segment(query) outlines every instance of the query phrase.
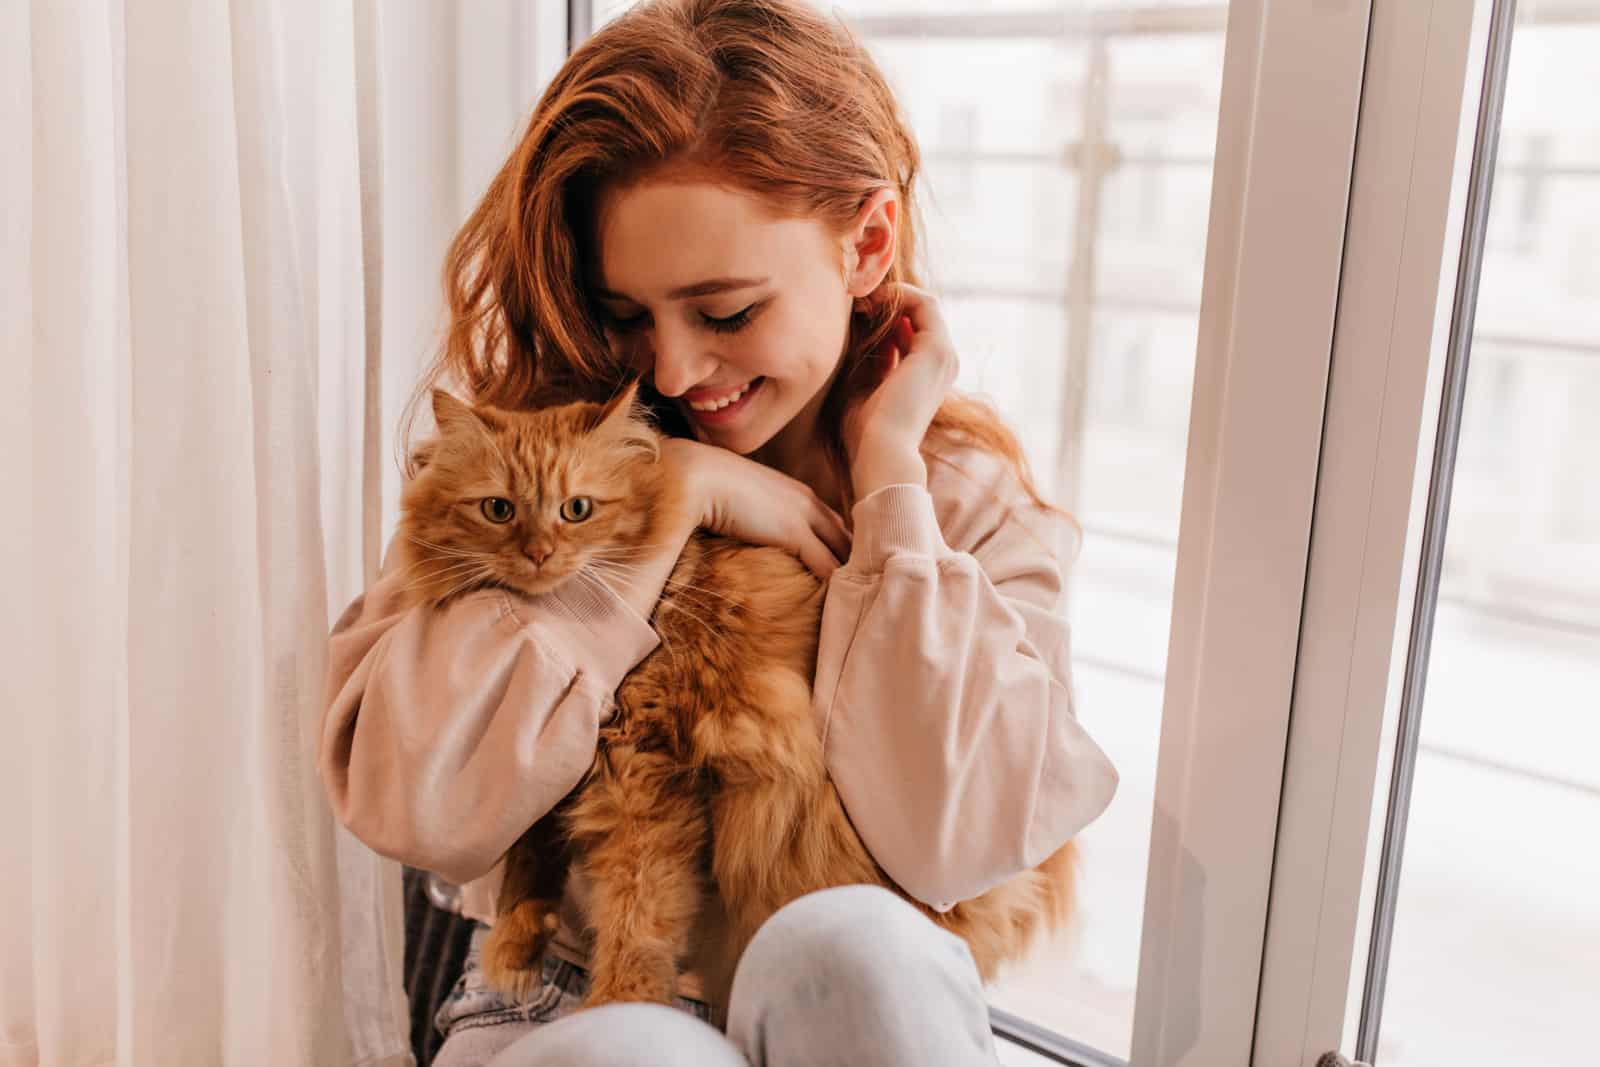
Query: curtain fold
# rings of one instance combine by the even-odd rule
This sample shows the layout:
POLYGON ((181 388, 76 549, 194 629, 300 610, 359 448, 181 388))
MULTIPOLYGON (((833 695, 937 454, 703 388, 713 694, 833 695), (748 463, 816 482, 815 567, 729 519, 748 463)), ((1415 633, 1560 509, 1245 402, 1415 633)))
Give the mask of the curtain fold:
POLYGON ((80 4, 0 4, 0 235, 5 416, 0 419, 0 556, 10 564, 0 618, 0 697, 11 740, 0 748, 0 1065, 408 1063, 397 872, 338 829, 328 812, 313 760, 330 614, 358 593, 375 562, 383 484, 375 444, 389 432, 378 334, 381 257, 376 3, 80 4))

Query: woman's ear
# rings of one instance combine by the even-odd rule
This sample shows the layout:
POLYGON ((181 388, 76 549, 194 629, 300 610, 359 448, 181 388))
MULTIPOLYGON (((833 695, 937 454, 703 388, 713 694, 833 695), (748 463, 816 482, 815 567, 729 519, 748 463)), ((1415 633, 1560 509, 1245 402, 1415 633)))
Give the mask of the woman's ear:
POLYGON ((886 186, 872 194, 863 204, 845 237, 845 286, 852 297, 861 298, 870 294, 881 284, 893 264, 897 243, 897 231, 900 202, 897 191, 886 186))

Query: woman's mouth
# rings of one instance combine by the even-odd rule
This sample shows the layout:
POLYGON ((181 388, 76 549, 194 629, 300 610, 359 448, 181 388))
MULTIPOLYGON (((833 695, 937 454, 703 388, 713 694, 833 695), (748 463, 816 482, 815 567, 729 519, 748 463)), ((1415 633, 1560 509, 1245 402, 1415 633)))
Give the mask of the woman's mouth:
POLYGON ((695 390, 685 395, 683 399, 691 418, 706 426, 722 426, 734 421, 747 406, 765 381, 765 377, 758 377, 735 388, 720 391, 706 390, 695 390))

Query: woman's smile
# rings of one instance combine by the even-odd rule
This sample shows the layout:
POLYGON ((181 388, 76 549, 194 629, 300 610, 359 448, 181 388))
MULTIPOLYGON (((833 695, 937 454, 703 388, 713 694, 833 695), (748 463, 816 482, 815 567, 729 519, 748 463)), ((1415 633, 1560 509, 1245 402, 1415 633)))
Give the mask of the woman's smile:
POLYGON ((765 379, 762 375, 731 389, 715 389, 709 388, 690 390, 682 399, 692 419, 705 425, 726 426, 736 421, 749 406, 756 396, 765 379))

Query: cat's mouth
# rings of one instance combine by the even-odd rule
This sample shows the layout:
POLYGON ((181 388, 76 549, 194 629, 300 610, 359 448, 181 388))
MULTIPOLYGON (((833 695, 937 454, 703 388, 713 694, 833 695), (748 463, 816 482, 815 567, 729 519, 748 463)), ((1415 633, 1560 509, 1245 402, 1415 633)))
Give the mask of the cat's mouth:
POLYGON ((542 595, 551 591, 564 582, 571 575, 564 570, 559 573, 547 567, 543 567, 526 574, 520 579, 525 592, 531 595, 542 595))

